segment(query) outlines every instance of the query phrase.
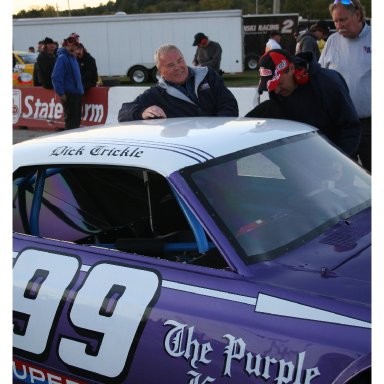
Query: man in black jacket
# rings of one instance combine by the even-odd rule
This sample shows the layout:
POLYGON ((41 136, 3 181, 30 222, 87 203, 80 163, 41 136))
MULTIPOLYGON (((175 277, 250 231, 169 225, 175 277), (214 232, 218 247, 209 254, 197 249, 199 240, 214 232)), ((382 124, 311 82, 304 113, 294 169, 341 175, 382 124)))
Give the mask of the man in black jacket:
POLYGON ((188 67, 180 50, 175 45, 161 45, 155 53, 155 62, 161 77, 158 83, 140 95, 132 102, 124 103, 119 111, 118 122, 147 119, 173 117, 206 116, 238 116, 238 105, 234 96, 226 87, 221 77, 212 69, 208 67, 188 67))
POLYGON ((84 90, 85 91, 92 87, 96 86, 98 79, 97 65, 95 60, 86 49, 82 43, 79 43, 77 51, 77 60, 79 64, 80 68, 81 77, 84 90))
POLYGON ((259 61, 260 82, 258 88, 259 93, 268 90, 270 99, 257 106, 245 116, 250 117, 258 117, 283 118, 297 121, 317 127, 321 133, 347 154, 356 159, 357 150, 360 142, 361 132, 361 126, 356 111, 349 94, 348 88, 344 79, 337 71, 321 68, 319 64, 314 60, 311 52, 306 52, 293 56, 283 50, 272 50, 262 56, 259 61))
POLYGON ((53 89, 51 77, 55 63, 56 59, 56 44, 51 38, 47 37, 42 41, 43 45, 42 51, 39 54, 35 65, 37 73, 37 78, 39 85, 40 85, 47 89, 53 89))

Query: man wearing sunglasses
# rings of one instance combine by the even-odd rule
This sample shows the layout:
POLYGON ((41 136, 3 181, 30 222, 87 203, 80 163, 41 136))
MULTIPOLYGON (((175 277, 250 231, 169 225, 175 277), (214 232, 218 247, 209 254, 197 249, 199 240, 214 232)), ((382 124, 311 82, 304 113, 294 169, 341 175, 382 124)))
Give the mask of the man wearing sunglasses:
POLYGON ((322 67, 336 70, 342 74, 345 79, 349 89, 351 97, 357 111, 362 127, 362 136, 359 151, 359 157, 362 164, 367 170, 371 171, 371 28, 366 22, 364 9, 358 0, 335 0, 329 7, 330 13, 335 25, 337 32, 329 37, 320 57, 319 62, 322 67))

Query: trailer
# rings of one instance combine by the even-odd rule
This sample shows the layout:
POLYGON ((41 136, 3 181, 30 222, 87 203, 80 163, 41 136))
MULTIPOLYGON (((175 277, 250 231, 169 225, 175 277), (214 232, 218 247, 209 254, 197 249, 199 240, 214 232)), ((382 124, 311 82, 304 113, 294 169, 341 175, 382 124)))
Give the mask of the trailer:
POLYGON ((168 43, 177 45, 183 53, 187 64, 191 65, 196 48, 192 46, 195 33, 204 32, 211 40, 219 42, 223 51, 222 55, 221 68, 226 73, 243 72, 242 17, 242 10, 226 10, 222 11, 162 13, 140 14, 127 14, 120 12, 114 15, 18 19, 13 19, 13 50, 24 50, 30 46, 36 46, 38 42, 47 36, 60 43, 73 32, 80 34, 80 40, 96 61, 100 77, 128 76, 133 83, 143 83, 151 80, 156 81, 157 75, 157 70, 154 64, 154 52, 161 44, 168 43))
POLYGON ((288 13, 286 14, 260 14, 244 15, 243 18, 244 40, 244 65, 245 69, 253 70, 257 68, 257 64, 260 57, 265 51, 266 44, 271 32, 276 31, 280 32, 282 35, 281 44, 282 48, 293 54, 295 53, 296 39, 295 41, 294 32, 298 30, 299 17, 299 13, 288 13))

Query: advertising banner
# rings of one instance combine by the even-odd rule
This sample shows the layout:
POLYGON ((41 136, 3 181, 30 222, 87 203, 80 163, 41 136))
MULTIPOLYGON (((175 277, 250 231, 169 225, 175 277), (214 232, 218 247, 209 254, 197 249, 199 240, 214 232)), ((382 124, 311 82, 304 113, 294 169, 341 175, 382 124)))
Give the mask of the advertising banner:
MULTIPOLYGON (((51 90, 45 89, 41 87, 17 87, 13 89, 13 128, 23 127, 56 130, 54 129, 64 128, 64 111, 63 106, 58 96, 51 90)), ((87 91, 83 97, 82 115, 81 126, 87 126, 104 124, 108 114, 108 97, 109 87, 94 87, 87 91)))

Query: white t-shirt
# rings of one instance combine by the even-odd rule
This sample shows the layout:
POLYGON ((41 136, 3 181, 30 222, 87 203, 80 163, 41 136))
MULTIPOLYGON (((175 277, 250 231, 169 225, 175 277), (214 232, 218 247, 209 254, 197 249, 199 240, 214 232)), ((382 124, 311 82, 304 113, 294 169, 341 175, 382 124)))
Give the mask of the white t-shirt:
POLYGON ((265 52, 268 52, 269 50, 276 49, 282 49, 281 45, 275 40, 271 38, 269 38, 268 42, 266 44, 265 52))
POLYGON ((348 86, 351 98, 357 111, 359 118, 371 117, 371 27, 366 24, 357 38, 347 38, 336 32, 328 38, 318 62, 322 67, 337 70, 344 78, 348 86))

